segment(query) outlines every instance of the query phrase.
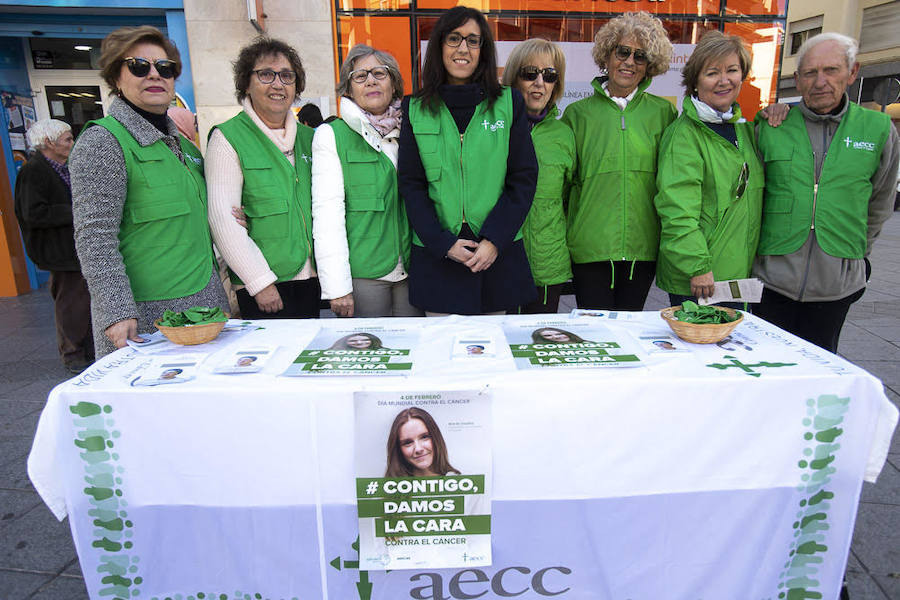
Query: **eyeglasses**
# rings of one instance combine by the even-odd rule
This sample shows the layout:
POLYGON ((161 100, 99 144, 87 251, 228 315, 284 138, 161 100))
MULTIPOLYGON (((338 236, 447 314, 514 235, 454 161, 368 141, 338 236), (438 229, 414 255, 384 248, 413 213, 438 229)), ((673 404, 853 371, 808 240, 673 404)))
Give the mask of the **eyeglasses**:
POLYGON ((539 69, 535 66, 524 66, 519 69, 518 77, 525 81, 535 81, 540 74, 546 84, 551 84, 558 82, 559 75, 556 69, 551 67, 539 69))
POLYGON ((633 54, 635 64, 647 64, 649 59, 647 53, 642 49, 633 49, 628 46, 620 45, 615 48, 615 54, 618 59, 625 62, 633 54))
POLYGON ((261 69, 252 71, 252 72, 256 74, 259 81, 264 84, 270 84, 274 82, 276 77, 276 75, 283 85, 290 85, 296 82, 296 75, 295 71, 285 70, 277 72, 271 69, 261 69))
POLYGON ((370 73, 375 80, 383 80, 391 74, 388 66, 382 65, 369 69, 360 69, 354 70, 349 73, 349 79, 355 83, 363 85, 368 79, 370 73))
POLYGON ((459 47, 465 39, 467 48, 471 49, 476 48, 480 48, 484 42, 481 35, 471 34, 467 36, 463 36, 455 32, 452 32, 447 35, 444 41, 447 46, 452 47, 459 47))
POLYGON ((749 178, 749 165, 745 162, 742 167, 739 177, 738 184, 735 193, 737 199, 741 199, 744 193, 745 193, 749 178))
POLYGON ((169 59, 158 59, 151 62, 145 58, 133 57, 125 57, 123 61, 130 73, 136 77, 146 77, 150 72, 151 63, 154 66, 159 76, 165 79, 172 79, 176 74, 177 62, 169 59))

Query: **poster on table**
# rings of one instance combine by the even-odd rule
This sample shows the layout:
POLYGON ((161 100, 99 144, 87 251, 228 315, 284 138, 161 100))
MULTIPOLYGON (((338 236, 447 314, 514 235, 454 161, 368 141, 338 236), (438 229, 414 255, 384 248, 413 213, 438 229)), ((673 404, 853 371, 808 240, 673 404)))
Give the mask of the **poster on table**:
POLYGON ((489 392, 472 390, 417 393, 403 392, 358 392, 354 394, 355 416, 355 458, 357 509, 359 524, 359 570, 429 569, 486 566, 491 565, 491 487, 492 449, 491 398, 489 392))
POLYGON ((537 317, 529 320, 508 320, 503 323, 504 331, 518 369, 561 368, 637 367, 644 365, 636 352, 637 348, 629 334, 624 329, 605 326, 600 319, 586 319, 582 321, 564 318, 550 319, 537 317))
POLYGON ((411 352, 418 343, 419 329, 392 325, 364 327, 350 325, 338 327, 323 327, 283 374, 287 376, 340 375, 408 375, 413 367, 411 352))

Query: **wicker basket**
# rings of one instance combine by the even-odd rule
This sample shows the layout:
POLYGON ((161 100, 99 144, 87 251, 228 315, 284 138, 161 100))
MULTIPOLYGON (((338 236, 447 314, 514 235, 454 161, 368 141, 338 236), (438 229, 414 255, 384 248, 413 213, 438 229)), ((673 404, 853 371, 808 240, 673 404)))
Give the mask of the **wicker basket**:
POLYGON ((183 345, 196 345, 205 343, 214 340, 223 329, 226 324, 225 321, 196 325, 189 325, 177 327, 166 326, 160 325, 159 319, 153 323, 163 334, 168 340, 176 344, 183 345))
POLYGON ((674 317, 675 311, 680 310, 682 305, 662 309, 660 313, 661 317, 679 338, 687 342, 700 344, 715 343, 727 337, 743 319, 743 314, 731 308, 712 306, 718 310, 724 311, 731 316, 737 314, 738 318, 732 322, 717 324, 697 324, 680 321, 674 317))

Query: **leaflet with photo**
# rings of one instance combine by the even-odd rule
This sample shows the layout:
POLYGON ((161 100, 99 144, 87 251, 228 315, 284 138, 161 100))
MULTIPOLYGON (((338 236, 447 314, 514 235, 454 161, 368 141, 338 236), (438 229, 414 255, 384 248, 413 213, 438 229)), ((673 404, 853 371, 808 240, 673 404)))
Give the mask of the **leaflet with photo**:
POLYGON ((583 317, 599 318, 611 320, 626 321, 638 320, 642 318, 640 312, 616 311, 605 310, 583 309, 576 308, 569 312, 569 318, 574 319, 579 319, 583 317))
POLYGON ((365 327, 344 326, 324 326, 282 375, 290 376, 331 375, 408 375, 413 367, 411 352, 418 343, 420 329, 389 325, 365 327))
POLYGON ((637 337, 643 350, 649 354, 666 354, 690 352, 690 350, 685 343, 678 338, 671 331, 660 330, 656 331, 644 331, 637 334, 637 337))
POLYGON ((605 325, 602 320, 586 318, 579 320, 561 318, 551 319, 537 317, 528 320, 518 319, 507 319, 502 326, 518 369, 571 367, 584 368, 617 367, 636 367, 644 365, 637 354, 638 349, 628 332, 621 328, 605 325))
POLYGON ((154 358, 140 375, 131 380, 130 385, 134 387, 146 387, 182 384, 196 379, 198 362, 197 356, 167 356, 163 358, 154 358))
POLYGON ((230 353, 215 367, 214 372, 221 374, 229 374, 252 373, 260 372, 271 357, 276 348, 269 346, 258 346, 256 347, 250 347, 240 348, 230 353))
POLYGON ((459 568, 492 565, 491 534, 492 443, 491 398, 489 390, 429 392, 358 392, 354 394, 355 418, 355 458, 357 505, 359 522, 359 569, 364 570, 459 568))
POLYGON ((481 334, 474 332, 466 332, 455 335, 453 343, 452 359, 464 359, 486 357, 494 357, 496 354, 496 343, 493 336, 481 334))

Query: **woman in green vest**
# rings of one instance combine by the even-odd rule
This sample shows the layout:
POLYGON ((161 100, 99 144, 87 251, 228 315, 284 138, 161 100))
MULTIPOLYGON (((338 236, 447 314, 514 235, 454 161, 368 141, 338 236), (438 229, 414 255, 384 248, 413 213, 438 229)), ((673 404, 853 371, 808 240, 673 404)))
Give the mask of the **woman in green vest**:
POLYGON ((410 270, 410 302, 430 314, 471 314, 502 313, 534 300, 536 293, 520 231, 533 201, 537 176, 537 164, 521 93, 497 83, 495 45, 485 17, 475 9, 459 6, 446 11, 436 23, 429 40, 422 72, 422 88, 412 97, 404 100, 398 164, 399 186, 414 231, 410 270))
POLYGON ((575 139, 572 130, 558 118, 556 102, 564 93, 565 56, 557 45, 543 39, 529 39, 517 45, 507 60, 502 80, 504 84, 519 89, 525 100, 528 120, 539 165, 539 173, 535 197, 523 228, 523 240, 538 294, 538 299, 520 308, 521 312, 531 314, 557 312, 563 284, 572 277, 570 258, 566 242, 566 229, 563 199, 571 182, 575 161, 575 139))
POLYGON ((320 292, 314 264, 311 205, 311 144, 314 130, 297 122, 290 107, 305 88, 305 72, 296 50, 282 41, 261 36, 242 49, 234 66, 235 91, 243 110, 238 115, 214 128, 209 137, 206 168, 210 206, 209 222, 215 244, 227 263, 243 319, 318 317, 320 292), (246 229, 232 215, 235 209, 242 209, 246 219, 246 229))
POLYGON ((359 44, 349 51, 342 65, 336 89, 341 117, 317 129, 312 144, 312 210, 316 260, 323 298, 329 300, 332 311, 340 317, 422 316, 422 312, 409 303, 408 270, 411 229, 398 193, 396 167, 400 121, 400 100, 403 94, 403 83, 397 62, 390 54, 359 44))
POLYGON ((660 20, 645 12, 626 14, 612 19, 595 34, 592 56, 603 74, 593 80, 594 95, 568 105, 562 118, 575 134, 577 164, 572 192, 569 197, 567 232, 577 304, 580 309, 642 310, 655 274, 660 226, 652 203, 656 192, 656 169, 659 143, 665 129, 676 117, 676 110, 670 101, 647 92, 653 77, 667 72, 674 49, 660 20))
POLYGON ((679 305, 685 300, 712 296, 715 282, 748 277, 756 253, 760 230, 763 184, 763 169, 758 156, 753 126, 744 120, 736 100, 751 65, 750 55, 740 38, 711 30, 701 39, 683 70, 683 82, 686 92, 682 114, 666 131, 660 146, 657 193, 655 204, 661 223, 657 285, 669 294, 671 305, 679 305))
POLYGON ((175 95, 174 83, 182 68, 176 46, 156 28, 144 26, 118 29, 103 39, 100 61, 101 75, 114 94, 106 117, 87 123, 69 158, 76 246, 82 270, 89 287, 96 353, 98 358, 126 345, 127 340, 142 341, 141 334, 154 332, 153 322, 168 309, 178 311, 199 305, 229 309, 217 272, 207 222, 206 190, 202 157, 194 145, 178 133, 175 123, 165 114, 175 95))

